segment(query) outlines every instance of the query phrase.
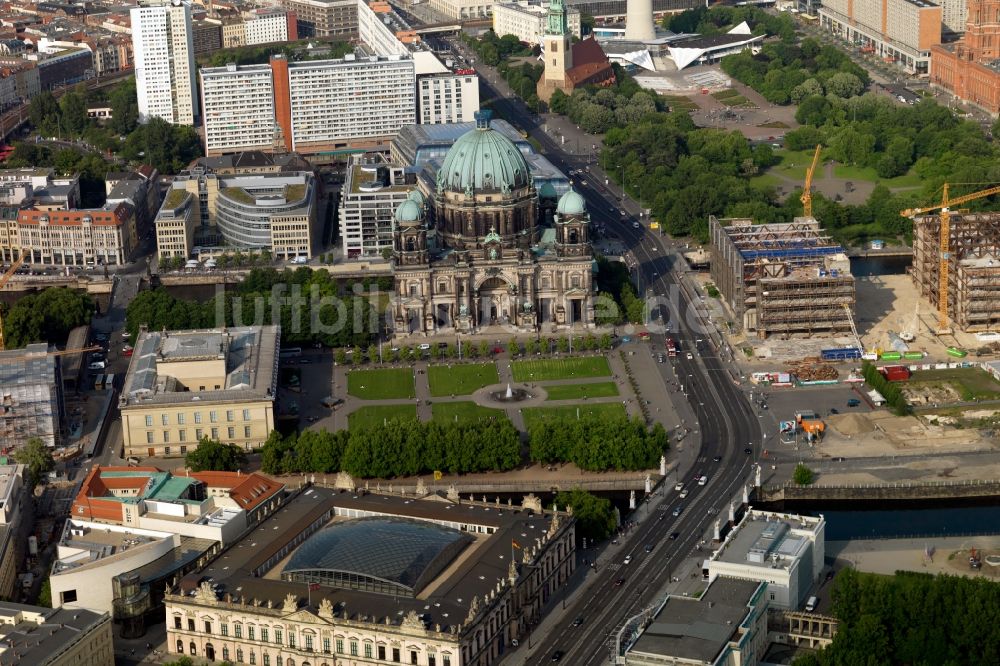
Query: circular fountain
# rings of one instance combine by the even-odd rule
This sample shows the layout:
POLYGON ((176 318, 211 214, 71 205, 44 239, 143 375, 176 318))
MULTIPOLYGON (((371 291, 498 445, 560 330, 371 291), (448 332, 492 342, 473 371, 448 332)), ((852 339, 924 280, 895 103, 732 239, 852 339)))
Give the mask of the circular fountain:
POLYGON ((490 393, 490 397, 497 402, 506 403, 515 403, 530 399, 533 397, 527 390, 520 388, 512 388, 512 384, 508 383, 505 391, 494 391, 490 393))

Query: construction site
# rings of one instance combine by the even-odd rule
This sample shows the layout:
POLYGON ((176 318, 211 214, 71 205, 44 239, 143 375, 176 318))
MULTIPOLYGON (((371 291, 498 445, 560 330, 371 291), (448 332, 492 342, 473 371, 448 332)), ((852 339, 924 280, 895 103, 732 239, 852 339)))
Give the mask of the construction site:
POLYGON ((64 421, 65 409, 62 382, 59 369, 60 357, 49 353, 47 343, 37 343, 22 349, 0 351, 0 449, 6 452, 35 436, 49 447, 55 447, 61 443, 61 425, 64 421))
POLYGON ((844 248, 826 233, 812 216, 796 217, 792 223, 755 224, 749 219, 721 219, 711 216, 709 221, 712 244, 711 269, 712 279, 746 332, 755 332, 760 339, 773 335, 787 339, 802 336, 847 334, 856 340, 857 334, 854 326, 855 282, 844 248))
POLYGON ((940 214, 914 216, 914 245, 912 278, 921 296, 928 299, 933 307, 941 314, 941 327, 953 326, 959 330, 972 333, 997 330, 1000 326, 1000 213, 949 213, 947 224, 948 232, 946 245, 942 246, 940 214))

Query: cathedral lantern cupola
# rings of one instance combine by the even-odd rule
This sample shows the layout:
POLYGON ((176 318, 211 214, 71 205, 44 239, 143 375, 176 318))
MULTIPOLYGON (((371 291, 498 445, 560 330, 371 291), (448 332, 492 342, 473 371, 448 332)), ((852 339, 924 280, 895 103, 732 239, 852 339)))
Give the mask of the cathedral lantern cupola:
POLYGON ((413 198, 408 198, 397 207, 394 216, 395 227, 394 234, 394 255, 398 266, 426 264, 428 260, 427 241, 427 230, 424 217, 423 207, 413 198))
POLYGON ((562 256, 578 256, 590 253, 589 229, 590 219, 586 209, 585 199, 578 193, 571 189, 560 198, 556 208, 555 219, 557 252, 562 256))

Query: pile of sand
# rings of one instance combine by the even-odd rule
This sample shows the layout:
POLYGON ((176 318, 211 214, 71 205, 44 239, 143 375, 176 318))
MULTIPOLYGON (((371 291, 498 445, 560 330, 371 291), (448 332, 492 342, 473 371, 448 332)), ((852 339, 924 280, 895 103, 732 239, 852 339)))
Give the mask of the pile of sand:
POLYGON ((874 431, 875 427, 867 417, 861 414, 854 413, 839 415, 830 417, 829 420, 833 428, 843 435, 848 436, 856 436, 874 431))

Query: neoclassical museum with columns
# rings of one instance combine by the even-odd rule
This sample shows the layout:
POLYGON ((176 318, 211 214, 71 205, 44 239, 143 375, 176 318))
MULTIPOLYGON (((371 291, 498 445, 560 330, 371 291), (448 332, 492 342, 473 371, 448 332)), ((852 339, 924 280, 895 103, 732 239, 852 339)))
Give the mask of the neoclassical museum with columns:
POLYGON ((589 235, 590 219, 582 196, 571 190, 558 199, 549 185, 536 190, 527 162, 513 142, 490 127, 489 112, 477 113, 477 126, 455 141, 434 178, 424 180, 395 211, 393 256, 396 288, 392 303, 395 335, 487 332, 492 327, 529 332, 548 332, 593 326, 593 258, 589 235))

